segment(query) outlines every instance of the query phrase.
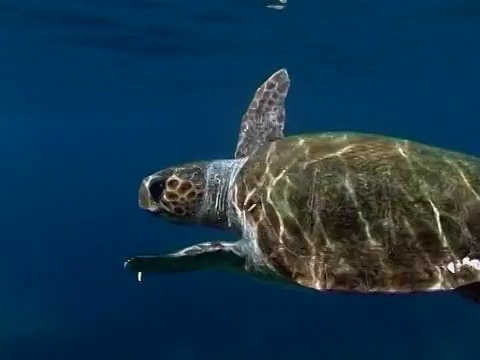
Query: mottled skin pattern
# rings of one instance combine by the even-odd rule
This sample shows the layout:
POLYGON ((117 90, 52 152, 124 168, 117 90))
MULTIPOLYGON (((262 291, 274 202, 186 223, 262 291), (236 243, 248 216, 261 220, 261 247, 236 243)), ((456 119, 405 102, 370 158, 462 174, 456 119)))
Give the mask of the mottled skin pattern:
POLYGON ((197 214, 205 193, 205 179, 204 175, 206 166, 205 162, 198 162, 159 171, 145 178, 142 183, 139 189, 139 205, 145 209, 161 209, 164 216, 169 216, 171 220, 176 220, 196 222, 201 222, 197 214))
POLYGON ((285 120, 285 109, 284 104, 290 85, 288 73, 282 69, 274 74, 269 78, 258 88, 245 113, 242 118, 240 131, 235 152, 235 158, 243 158, 251 153, 262 143, 266 140, 279 138, 283 137, 283 131, 285 120))
POLYGON ((279 139, 266 144, 250 157, 237 177, 235 185, 236 202, 245 213, 247 221, 256 224, 259 246, 271 268, 286 278, 306 287, 322 290, 401 292, 456 288, 479 280, 479 271, 467 266, 453 275, 446 267, 448 263, 466 257, 480 259, 480 161, 473 157, 407 141, 362 134, 313 134, 279 139))

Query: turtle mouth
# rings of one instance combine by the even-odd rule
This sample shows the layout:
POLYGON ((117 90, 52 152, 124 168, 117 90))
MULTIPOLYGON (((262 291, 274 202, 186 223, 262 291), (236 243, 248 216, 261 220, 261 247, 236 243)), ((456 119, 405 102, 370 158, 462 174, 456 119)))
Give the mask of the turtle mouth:
POLYGON ((151 213, 156 213, 160 211, 160 204, 155 201, 152 197, 148 186, 150 185, 144 180, 143 180, 139 188, 138 195, 138 204, 140 208, 151 213))

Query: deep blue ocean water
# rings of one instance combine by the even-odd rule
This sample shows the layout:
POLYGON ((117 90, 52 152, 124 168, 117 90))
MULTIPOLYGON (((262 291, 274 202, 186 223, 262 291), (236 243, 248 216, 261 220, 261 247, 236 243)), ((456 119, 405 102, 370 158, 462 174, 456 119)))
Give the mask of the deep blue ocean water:
POLYGON ((235 240, 234 236, 216 230, 168 224, 145 214, 137 206, 137 188, 142 177, 165 166, 197 159, 230 158, 234 152, 241 117, 256 87, 280 66, 288 69, 292 82, 287 103, 286 133, 344 130, 381 133, 480 155, 479 133, 480 103, 480 2, 476 0, 398 1, 362 0, 315 1, 291 0, 283 12, 265 8, 264 0, 201 1, 171 0, 0 0, 0 360, 154 359, 158 360, 313 359, 470 359, 478 355, 480 308, 453 293, 404 296, 370 296, 313 293, 285 289, 229 273, 203 272, 148 277, 143 284, 137 283, 134 275, 123 270, 123 261, 133 254, 168 251, 185 245, 213 239, 235 240))

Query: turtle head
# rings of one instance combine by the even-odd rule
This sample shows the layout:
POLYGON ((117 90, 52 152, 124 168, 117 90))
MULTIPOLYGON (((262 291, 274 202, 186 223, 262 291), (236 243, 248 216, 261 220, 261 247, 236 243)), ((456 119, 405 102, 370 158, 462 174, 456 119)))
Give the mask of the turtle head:
POLYGON ((168 168, 157 172, 144 178, 139 189, 138 201, 139 205, 142 209, 159 216, 175 222, 202 222, 202 217, 201 212, 206 190, 206 177, 207 163, 191 163, 185 165, 168 168))

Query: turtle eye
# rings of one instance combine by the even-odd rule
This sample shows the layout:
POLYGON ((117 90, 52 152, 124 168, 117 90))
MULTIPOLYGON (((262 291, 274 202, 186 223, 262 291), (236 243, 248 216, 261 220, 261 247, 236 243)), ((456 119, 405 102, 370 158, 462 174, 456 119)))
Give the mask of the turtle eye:
POLYGON ((149 191, 152 199, 158 202, 159 202, 163 194, 163 192, 165 188, 165 181, 163 180, 159 180, 155 182, 150 184, 149 187, 149 191))

